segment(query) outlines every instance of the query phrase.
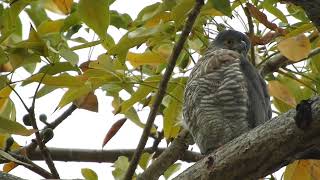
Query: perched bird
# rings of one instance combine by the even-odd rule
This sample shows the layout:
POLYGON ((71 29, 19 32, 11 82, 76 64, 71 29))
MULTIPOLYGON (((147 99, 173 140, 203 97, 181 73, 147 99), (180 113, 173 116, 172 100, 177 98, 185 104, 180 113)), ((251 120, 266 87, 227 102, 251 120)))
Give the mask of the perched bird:
POLYGON ((185 93, 183 111, 183 123, 185 128, 189 130, 194 140, 201 150, 201 153, 206 154, 212 151, 253 128, 265 122, 271 118, 271 110, 270 99, 267 90, 265 81, 259 74, 253 65, 248 60, 247 54, 250 47, 250 42, 247 36, 240 32, 233 30, 226 30, 219 33, 203 55, 196 64, 190 75, 185 89, 185 93))

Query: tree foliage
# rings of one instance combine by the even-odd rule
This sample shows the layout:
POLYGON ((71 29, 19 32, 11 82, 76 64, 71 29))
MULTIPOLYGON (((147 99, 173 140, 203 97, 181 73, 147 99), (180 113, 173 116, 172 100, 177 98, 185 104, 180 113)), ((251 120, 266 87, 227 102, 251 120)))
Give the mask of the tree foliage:
MULTIPOLYGON (((44 137, 39 133, 37 125, 40 119, 35 116, 36 99, 44 97, 57 89, 65 89, 58 105, 54 105, 58 110, 70 104, 86 110, 97 112, 99 103, 94 91, 99 89, 112 98, 113 114, 123 114, 125 118, 115 123, 105 137, 104 145, 119 131, 127 119, 143 129, 145 125, 139 116, 138 109, 151 107, 154 102, 157 90, 175 43, 181 35, 188 14, 195 4, 196 0, 163 0, 143 8, 134 20, 130 15, 111 8, 115 0, 80 0, 76 2, 72 0, 3 0, 0 4, 0 148, 0 156, 5 164, 3 171, 8 172, 18 165, 35 166, 30 169, 43 176, 43 169, 22 158, 29 151, 34 151, 34 148, 26 148, 14 142, 10 145, 6 143, 11 134, 28 136, 36 132, 38 145, 45 147, 45 143, 40 143, 44 137), (104 47, 104 52, 95 59, 90 58, 84 62, 79 60, 79 52, 96 46, 104 47), (16 104, 22 102, 28 113, 27 117, 31 121, 32 128, 16 122, 16 104), (15 90, 17 87, 26 88, 35 84, 33 102, 28 106, 15 90), (126 33, 117 42, 107 30, 111 26, 122 30, 126 33), (93 32, 98 36, 98 40, 88 41, 80 35, 82 30, 93 32), (29 32, 23 31, 23 19, 20 13, 26 13, 31 22, 29 32), (28 71, 29 77, 17 80, 12 77, 21 70, 28 71), (51 19, 49 12, 59 14, 60 19, 51 19), (130 96, 127 100, 121 95, 120 91, 126 91, 130 96), (12 96, 18 96, 21 102, 12 101, 12 96)), ((168 142, 172 141, 182 129, 180 123, 184 89, 190 70, 218 31, 231 28, 246 31, 253 45, 250 55, 252 63, 260 70, 280 55, 286 61, 265 75, 276 114, 281 114, 296 106, 301 101, 317 94, 320 90, 320 57, 319 53, 320 39, 317 28, 309 19, 304 9, 291 3, 284 4, 278 0, 259 1, 255 0, 238 0, 234 1, 224 0, 207 0, 204 5, 179 56, 173 73, 171 77, 158 113, 162 117, 163 129, 159 129, 157 125, 153 125, 150 136, 160 142, 163 138, 168 142)), ((295 175, 310 177, 319 170, 318 161, 301 161, 289 165, 285 173, 284 179, 295 179, 295 175)), ((114 164, 115 169, 112 173, 117 180, 122 178, 129 164, 128 158, 120 156, 114 164)), ((147 169, 155 153, 144 153, 139 164, 142 169, 147 169)), ((175 163, 163 174, 167 179, 180 168, 180 163, 175 163)), ((81 169, 83 177, 96 180, 97 176, 91 169, 81 169)), ((42 122, 46 124, 46 128, 56 128, 42 118, 42 122)), ((52 161, 51 157, 44 155, 45 161, 52 161)), ((53 175, 54 165, 50 169, 53 175)), ((45 154, 45 148, 41 151, 45 154)))

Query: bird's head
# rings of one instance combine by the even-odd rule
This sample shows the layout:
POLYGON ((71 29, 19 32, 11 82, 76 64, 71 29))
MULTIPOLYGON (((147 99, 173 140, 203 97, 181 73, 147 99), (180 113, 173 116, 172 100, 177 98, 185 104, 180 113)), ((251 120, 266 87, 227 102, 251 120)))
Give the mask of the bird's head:
POLYGON ((214 40, 211 45, 212 46, 216 49, 220 49, 220 48, 232 50, 239 52, 240 54, 247 55, 248 52, 251 44, 249 38, 244 34, 240 32, 233 30, 224 30, 218 34, 214 40))

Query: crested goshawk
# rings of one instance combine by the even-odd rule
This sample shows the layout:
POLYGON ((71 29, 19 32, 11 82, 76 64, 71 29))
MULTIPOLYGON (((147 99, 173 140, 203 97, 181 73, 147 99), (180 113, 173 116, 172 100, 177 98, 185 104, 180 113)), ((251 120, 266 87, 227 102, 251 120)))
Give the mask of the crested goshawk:
POLYGON ((248 60, 247 54, 250 47, 250 42, 247 36, 240 32, 233 30, 226 30, 219 33, 203 55, 196 64, 191 73, 185 89, 185 93, 183 111, 183 123, 185 128, 189 130, 194 140, 200 149, 201 153, 206 154, 212 151, 253 128, 265 122, 271 118, 271 111, 270 98, 268 94, 265 81, 259 74, 255 68, 248 60))

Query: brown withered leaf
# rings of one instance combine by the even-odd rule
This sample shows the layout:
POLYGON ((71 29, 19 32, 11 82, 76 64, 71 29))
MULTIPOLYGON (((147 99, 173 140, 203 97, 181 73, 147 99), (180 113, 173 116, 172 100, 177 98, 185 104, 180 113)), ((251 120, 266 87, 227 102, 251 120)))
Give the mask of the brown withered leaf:
POLYGON ((96 95, 95 96, 94 92, 91 92, 86 95, 87 96, 81 96, 83 97, 79 98, 74 102, 76 106, 82 109, 84 109, 95 112, 98 112, 98 101, 96 95))
POLYGON ((14 169, 14 168, 18 166, 18 164, 14 162, 10 162, 5 164, 4 164, 3 168, 3 172, 6 172, 7 173, 14 169))
POLYGON ((275 32, 271 31, 267 33, 264 36, 260 37, 256 35, 251 36, 250 39, 252 43, 253 46, 258 45, 265 45, 271 42, 272 40, 281 35, 279 32, 275 32))
POLYGON ((259 11, 259 9, 250 3, 246 3, 247 8, 248 8, 251 15, 264 25, 268 28, 274 31, 278 32, 283 35, 287 34, 285 33, 287 32, 283 29, 279 27, 274 23, 270 22, 267 18, 267 17, 264 13, 259 11))
POLYGON ((83 72, 84 72, 89 69, 89 65, 91 61, 90 60, 88 61, 81 63, 79 67, 82 71, 83 72))
POLYGON ((123 118, 121 119, 120 119, 112 125, 112 126, 107 133, 103 141, 102 146, 103 148, 119 130, 125 122, 126 122, 127 118, 123 118))
POLYGON ((2 64, 0 66, 0 72, 9 72, 13 71, 13 68, 10 62, 6 62, 8 63, 2 64))

